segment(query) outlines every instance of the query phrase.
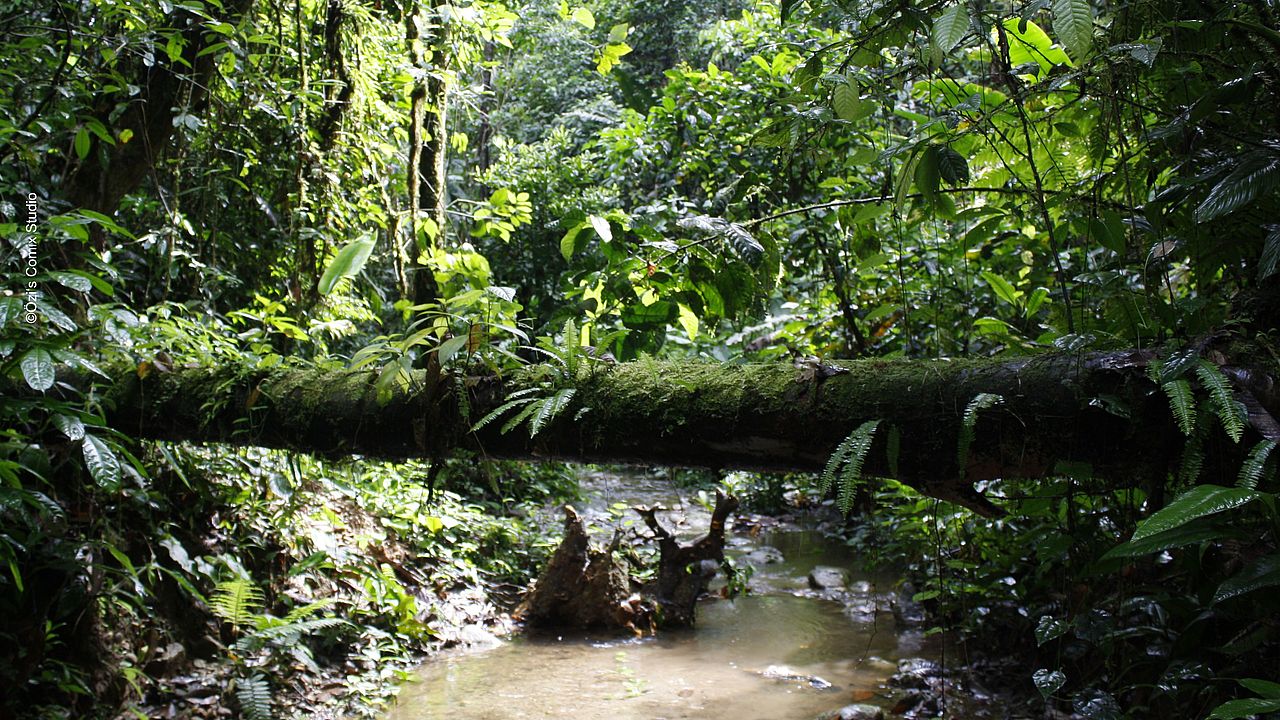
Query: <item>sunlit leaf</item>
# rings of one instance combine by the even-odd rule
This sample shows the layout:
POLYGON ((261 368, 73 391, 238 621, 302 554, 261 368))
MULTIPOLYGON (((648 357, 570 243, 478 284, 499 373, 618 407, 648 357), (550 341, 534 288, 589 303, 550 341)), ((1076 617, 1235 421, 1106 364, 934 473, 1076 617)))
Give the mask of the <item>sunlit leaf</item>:
POLYGON ((375 242, 372 237, 366 237, 350 242, 339 251, 323 274, 318 284, 318 291, 322 296, 328 295, 342 278, 354 275, 364 267, 374 248, 375 242))
POLYGON ((1198 486, 1182 494, 1167 506, 1140 523, 1134 533, 1131 541, 1140 540, 1185 524, 1197 518, 1217 513, 1243 505, 1259 497, 1259 493, 1251 490, 1207 484, 1198 486))

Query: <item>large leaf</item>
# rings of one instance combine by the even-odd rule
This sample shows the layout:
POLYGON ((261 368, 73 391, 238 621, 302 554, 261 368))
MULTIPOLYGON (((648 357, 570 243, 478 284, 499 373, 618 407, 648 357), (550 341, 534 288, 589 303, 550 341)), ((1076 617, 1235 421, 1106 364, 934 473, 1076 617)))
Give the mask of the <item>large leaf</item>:
POLYGON ((1280 269, 1280 225, 1270 225, 1270 231, 1265 240, 1263 250, 1258 263, 1258 281, 1265 280, 1280 269))
POLYGON ((1213 514, 1243 505, 1259 497, 1260 493, 1250 490, 1207 484, 1198 486, 1181 495, 1167 506, 1139 524, 1130 542, 1141 540, 1183 525, 1197 518, 1213 514))
POLYGON ((34 348, 26 353, 21 360, 20 365, 23 376, 29 386, 34 389, 42 392, 51 388, 55 380, 55 368, 51 354, 42 348, 34 348))
POLYGON ((119 460, 107 444, 95 436, 86 434, 82 442, 82 450, 86 465, 91 475, 100 486, 109 489, 113 489, 119 485, 121 477, 121 465, 119 460))
POLYGON ((856 81, 850 80, 837 86, 833 94, 833 108, 840 119, 853 122, 863 119, 871 115, 875 108, 874 104, 861 98, 860 93, 860 87, 856 81))
POLYGON ((1052 0, 1053 28, 1058 37, 1077 61, 1082 60, 1088 53, 1091 48, 1093 39, 1093 18, 1089 0, 1052 0))
POLYGON ((1280 181, 1280 157, 1273 153, 1259 151, 1246 156, 1235 169, 1215 185, 1206 198, 1195 210, 1196 222, 1204 222, 1240 209, 1272 191, 1280 181))
POLYGON ((1229 701, 1219 706, 1208 716, 1205 720, 1235 720, 1280 711, 1280 699, 1247 698, 1229 701))
POLYGON ((1065 674, 1059 670, 1038 669, 1034 672, 1032 677, 1033 681, 1043 698, 1047 698, 1063 686, 1067 679, 1065 674))
POLYGON ((1009 55, 1010 65, 1015 68, 1032 63, 1036 64, 1040 69, 1039 76, 1043 77, 1053 66, 1060 65, 1073 66, 1072 61, 1062 49, 1054 46, 1048 34, 1034 22, 1021 20, 1017 18, 1009 18, 1002 23, 1009 40, 1009 55))
POLYGON ((1223 538, 1226 534, 1221 527, 1204 527, 1183 525, 1178 527, 1124 543, 1110 550, 1102 556, 1102 560, 1140 556, 1210 540, 1223 538))
POLYGON ((969 17, 967 7, 964 3, 958 3, 946 9, 934 20, 931 37, 935 47, 942 53, 950 52, 960 41, 969 30, 969 17))
POLYGON ((1222 583, 1215 592, 1214 599, 1215 603, 1265 587, 1280 585, 1280 555, 1271 554, 1258 559, 1235 575, 1222 583))
POLYGON ((949 146, 941 146, 938 151, 938 167, 941 180, 953 187, 969 182, 970 174, 968 163, 965 157, 949 146))
POLYGON ((364 237, 348 244, 340 250, 323 274, 318 284, 318 290, 321 295, 328 295, 342 278, 356 274, 363 268, 373 250, 376 241, 371 237, 364 237))

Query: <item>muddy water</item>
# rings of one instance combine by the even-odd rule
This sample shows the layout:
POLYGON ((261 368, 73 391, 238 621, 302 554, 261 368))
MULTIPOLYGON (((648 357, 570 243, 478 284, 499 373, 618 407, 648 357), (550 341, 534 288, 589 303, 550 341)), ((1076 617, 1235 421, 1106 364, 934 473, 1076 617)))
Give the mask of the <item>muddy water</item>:
MULTIPOLYGON (((850 572, 849 592, 836 601, 808 588, 807 574, 816 564, 849 568, 852 560, 811 530, 787 526, 750 535, 735 534, 730 552, 755 568, 748 596, 701 604, 696 629, 643 638, 594 637, 589 635, 522 635, 489 650, 446 654, 423 665, 416 681, 404 686, 390 720, 456 719, 461 720, 559 719, 590 720, 654 720, 682 718, 709 720, 808 720, 824 711, 871 699, 892 672, 897 658, 927 655, 917 633, 896 633, 883 582, 850 572), (833 687, 820 689, 804 677, 818 677, 833 687)), ((587 479, 588 517, 600 527, 598 538, 621 519, 608 509, 616 503, 656 503, 678 510, 665 518, 687 539, 703 533, 710 514, 695 503, 683 501, 670 486, 647 477, 594 474, 587 479)))

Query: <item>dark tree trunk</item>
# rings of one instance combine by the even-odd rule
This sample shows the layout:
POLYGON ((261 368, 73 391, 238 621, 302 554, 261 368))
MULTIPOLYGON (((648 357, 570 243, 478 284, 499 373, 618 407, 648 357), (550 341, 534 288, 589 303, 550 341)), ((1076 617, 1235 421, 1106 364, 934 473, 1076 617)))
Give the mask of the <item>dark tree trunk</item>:
MULTIPOLYGON (((97 118, 117 133, 129 130, 133 134, 127 143, 122 141, 100 150, 95 147, 68 175, 64 185, 64 195, 73 206, 112 216, 125 195, 137 189, 152 170, 156 160, 166 149, 175 131, 174 116, 185 108, 189 111, 203 107, 215 74, 216 53, 202 53, 211 43, 221 41, 221 36, 207 31, 209 21, 197 14, 183 9, 178 9, 169 17, 168 26, 181 30, 184 43, 180 60, 170 60, 162 53, 157 53, 156 63, 144 69, 138 83, 142 88, 141 96, 128 104, 118 119, 112 120, 113 107, 104 108, 97 118)), ((234 25, 253 6, 253 0, 226 0, 217 19, 234 25)))

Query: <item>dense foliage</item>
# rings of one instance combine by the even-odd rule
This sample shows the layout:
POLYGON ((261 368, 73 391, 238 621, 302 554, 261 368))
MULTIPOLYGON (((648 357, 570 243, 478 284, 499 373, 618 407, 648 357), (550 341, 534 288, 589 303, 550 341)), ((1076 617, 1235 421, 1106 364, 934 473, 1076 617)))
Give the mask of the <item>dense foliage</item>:
MULTIPOLYGON (((166 372, 185 365, 376 367, 383 390, 409 383, 413 367, 505 368, 548 359, 544 393, 514 399, 506 422, 535 430, 569 403, 558 381, 582 353, 751 359, 1018 354, 1111 347, 1161 348, 1150 387, 1166 394, 1187 450, 1144 487, 1113 487, 1074 467, 1052 482, 1001 481, 988 489, 1011 514, 994 521, 898 489, 854 487, 873 426, 855 431, 827 480, 846 506, 872 513, 850 526, 854 541, 907 565, 942 627, 1007 641, 1037 662, 1016 680, 1086 717, 1243 716, 1280 710, 1275 585, 1279 584, 1274 443, 1249 426, 1214 363, 1197 359, 1200 339, 1250 323, 1280 264, 1280 28, 1273 0, 1240 3, 938 0, 593 0, 584 4, 530 0, 0 0, 0 228, 6 236, 0 407, 0 714, 38 707, 45 715, 106 716, 173 697, 168 675, 216 660, 244 717, 266 716, 299 671, 360 658, 336 704, 371 713, 387 692, 382 683, 450 626, 435 600, 469 583, 521 582, 536 560, 514 540, 529 527, 510 508, 574 492, 558 469, 451 465, 334 465, 271 453, 141 443, 108 428, 99 389, 73 390, 57 373, 166 372), (1244 468, 1200 468, 1201 446, 1225 441, 1251 447, 1244 468)), ((755 478, 762 500, 782 501, 783 480, 755 478)), ((1255 346, 1274 349, 1275 333, 1259 332, 1255 346)))

